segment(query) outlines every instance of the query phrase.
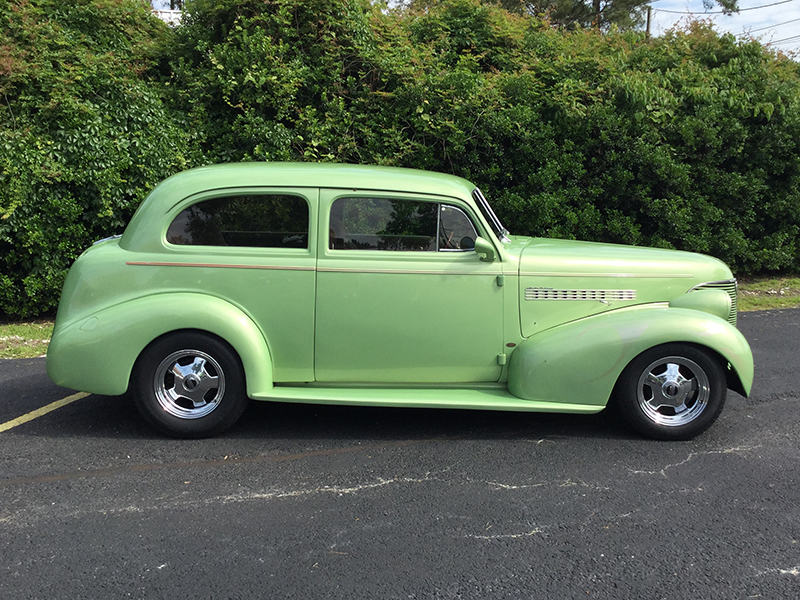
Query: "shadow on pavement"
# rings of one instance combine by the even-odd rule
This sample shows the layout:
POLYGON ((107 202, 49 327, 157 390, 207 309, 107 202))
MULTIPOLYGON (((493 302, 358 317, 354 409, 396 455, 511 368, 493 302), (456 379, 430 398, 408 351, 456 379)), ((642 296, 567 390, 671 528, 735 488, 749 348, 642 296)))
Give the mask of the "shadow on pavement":
MULTIPOLYGON (((394 441, 412 439, 444 438, 467 439, 519 439, 565 437, 637 439, 608 410, 595 415, 578 415, 434 409, 328 406, 253 401, 241 418, 232 428, 218 437, 227 439, 350 440, 394 441)), ((141 439, 169 439, 152 429, 144 422, 127 396, 112 397, 90 396, 19 427, 18 431, 26 435, 141 439)))

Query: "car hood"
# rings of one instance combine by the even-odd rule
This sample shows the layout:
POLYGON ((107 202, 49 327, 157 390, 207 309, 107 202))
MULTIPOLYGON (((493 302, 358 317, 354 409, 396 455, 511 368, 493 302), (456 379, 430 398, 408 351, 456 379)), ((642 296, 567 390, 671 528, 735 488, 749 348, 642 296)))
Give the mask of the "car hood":
POLYGON ((524 337, 563 323, 609 310, 640 304, 671 301, 701 284, 732 279, 732 273, 726 265, 717 259, 699 254, 672 250, 578 241, 535 238, 512 236, 506 249, 518 258, 521 330, 524 337))

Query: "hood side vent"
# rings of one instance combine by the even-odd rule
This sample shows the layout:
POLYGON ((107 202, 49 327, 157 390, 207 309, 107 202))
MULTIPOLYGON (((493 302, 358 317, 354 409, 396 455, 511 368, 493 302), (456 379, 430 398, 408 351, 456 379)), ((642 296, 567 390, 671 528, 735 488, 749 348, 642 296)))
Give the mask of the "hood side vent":
POLYGON ((610 290, 576 289, 561 289, 529 287, 525 289, 525 300, 591 300, 604 302, 634 300, 636 299, 636 290, 632 290, 614 289, 610 290))

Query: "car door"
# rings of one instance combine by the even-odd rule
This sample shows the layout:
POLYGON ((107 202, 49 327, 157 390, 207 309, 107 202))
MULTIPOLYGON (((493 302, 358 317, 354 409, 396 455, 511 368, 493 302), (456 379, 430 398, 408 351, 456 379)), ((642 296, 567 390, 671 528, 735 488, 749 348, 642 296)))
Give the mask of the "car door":
POLYGON ((497 358, 503 350, 503 289, 497 277, 502 273, 501 262, 482 262, 474 250, 475 237, 483 232, 467 205, 451 200, 413 195, 327 189, 320 192, 315 339, 315 379, 320 382, 419 383, 497 382, 502 371, 497 358))
POLYGON ((220 297, 243 309, 263 332, 271 350, 273 377, 278 382, 304 382, 313 378, 313 328, 315 304, 315 272, 316 222, 317 189, 265 187, 261 188, 241 188, 215 190, 197 195, 179 205, 166 232, 166 253, 156 255, 161 260, 147 262, 149 278, 141 280, 142 285, 154 285, 153 280, 166 279, 160 287, 177 291, 187 291, 220 297))

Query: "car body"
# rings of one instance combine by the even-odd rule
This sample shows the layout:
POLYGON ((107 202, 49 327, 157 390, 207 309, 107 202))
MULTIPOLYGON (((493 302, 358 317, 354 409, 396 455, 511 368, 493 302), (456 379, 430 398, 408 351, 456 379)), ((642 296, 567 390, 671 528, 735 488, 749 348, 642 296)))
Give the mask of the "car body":
POLYGON ((233 424, 250 399, 333 404, 586 413, 599 412, 614 398, 623 417, 641 433, 656 438, 685 439, 707 429, 720 412, 728 387, 746 396, 752 383, 753 363, 748 344, 736 328, 736 282, 727 266, 712 257, 679 251, 509 235, 475 185, 459 177, 408 169, 335 164, 243 163, 203 167, 176 174, 158 185, 143 202, 122 235, 96 243, 77 259, 66 278, 47 361, 48 375, 59 385, 97 394, 118 395, 130 390, 144 418, 166 433, 183 437, 212 436, 233 424))

